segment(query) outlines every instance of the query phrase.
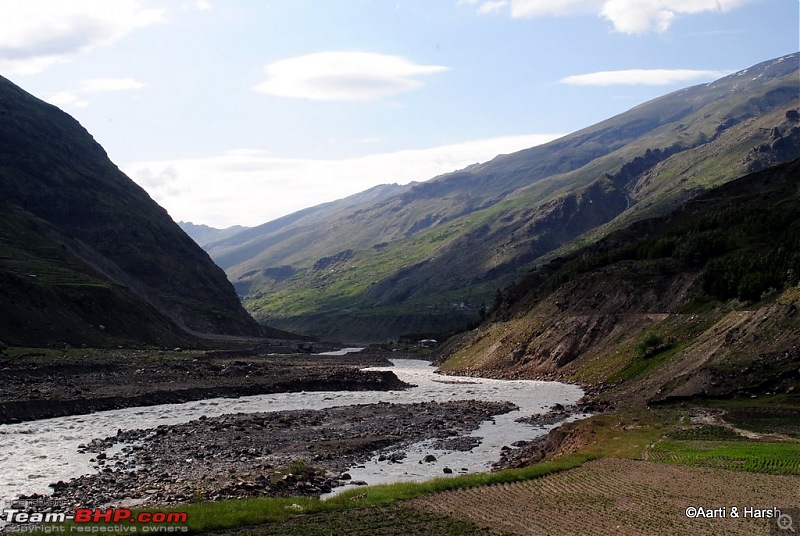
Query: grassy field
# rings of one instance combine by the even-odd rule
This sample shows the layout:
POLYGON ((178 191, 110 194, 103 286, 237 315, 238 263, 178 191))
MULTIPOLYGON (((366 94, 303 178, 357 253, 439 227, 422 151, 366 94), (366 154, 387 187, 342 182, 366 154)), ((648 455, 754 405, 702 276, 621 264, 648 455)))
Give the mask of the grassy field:
POLYGON ((519 469, 508 470, 496 473, 479 473, 449 478, 441 478, 420 482, 408 482, 351 489, 325 501, 306 497, 275 498, 271 497, 189 504, 168 510, 187 514, 189 530, 194 533, 214 532, 248 534, 496 534, 474 526, 471 522, 456 518, 413 511, 409 515, 398 503, 425 496, 453 490, 524 481, 575 468, 589 460, 590 456, 576 455, 519 469), (331 528, 328 532, 319 532, 324 527, 331 528), (359 532, 365 527, 372 527, 369 531, 359 532))
POLYGON ((713 467, 750 472, 800 476, 800 443, 792 442, 760 442, 735 439, 733 440, 665 440, 660 442, 650 450, 648 459, 652 460, 683 465, 713 467))

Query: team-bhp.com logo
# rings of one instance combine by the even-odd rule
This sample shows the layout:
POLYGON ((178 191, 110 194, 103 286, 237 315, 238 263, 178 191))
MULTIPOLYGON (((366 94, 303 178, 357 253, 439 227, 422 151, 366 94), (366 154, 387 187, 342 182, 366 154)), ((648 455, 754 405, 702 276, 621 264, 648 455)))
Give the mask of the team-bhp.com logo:
POLYGON ((80 532, 103 533, 188 532, 187 522, 189 516, 184 512, 137 512, 124 508, 94 509, 79 509, 73 514, 50 512, 40 512, 9 508, 5 508, 0 519, 5 525, 5 531, 19 533, 32 531, 52 533, 80 532), (66 522, 72 522, 68 527, 66 522))

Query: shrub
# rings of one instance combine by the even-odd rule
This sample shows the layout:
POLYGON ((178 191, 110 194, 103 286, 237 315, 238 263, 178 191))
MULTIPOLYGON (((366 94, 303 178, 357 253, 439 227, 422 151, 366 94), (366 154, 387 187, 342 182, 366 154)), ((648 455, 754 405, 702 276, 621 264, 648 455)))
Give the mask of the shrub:
POLYGON ((664 341, 662 336, 652 331, 648 331, 637 345, 637 351, 640 356, 647 357, 654 355, 664 349, 664 341))
POLYGON ((291 462, 287 468, 287 473, 295 475, 300 475, 304 474, 309 471, 309 467, 306 462, 302 459, 297 459, 291 462))

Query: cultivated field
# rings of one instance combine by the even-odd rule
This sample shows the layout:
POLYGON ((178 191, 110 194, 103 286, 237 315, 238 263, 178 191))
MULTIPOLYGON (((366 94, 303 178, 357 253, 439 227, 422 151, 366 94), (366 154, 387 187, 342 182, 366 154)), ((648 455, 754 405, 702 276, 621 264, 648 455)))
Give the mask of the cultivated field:
POLYGON ((746 535, 770 534, 770 526, 767 520, 732 516, 732 507, 737 507, 741 517, 745 507, 761 508, 798 508, 800 504, 800 477, 759 474, 702 467, 689 467, 653 462, 616 459, 602 459, 587 463, 575 469, 528 481, 452 491, 423 497, 406 504, 419 510, 472 520, 477 525, 494 531, 525 535, 619 534, 642 535, 684 534, 699 535, 737 534, 746 535), (687 506, 711 509, 726 508, 726 518, 688 518, 685 513, 687 506))

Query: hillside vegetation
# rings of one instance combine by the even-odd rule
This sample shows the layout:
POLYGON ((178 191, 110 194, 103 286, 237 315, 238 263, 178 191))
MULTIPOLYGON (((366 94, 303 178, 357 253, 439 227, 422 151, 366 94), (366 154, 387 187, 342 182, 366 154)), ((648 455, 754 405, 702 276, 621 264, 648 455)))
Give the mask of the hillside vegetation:
POLYGON ((246 231, 206 246, 213 258, 226 270, 248 310, 258 318, 290 330, 352 340, 380 340, 409 333, 449 332, 475 322, 493 303, 496 293, 532 268, 637 220, 667 213, 691 197, 748 173, 800 157, 800 129, 791 112, 800 108, 797 53, 763 63, 708 84, 687 88, 641 105, 625 113, 555 141, 416 184, 381 187, 352 198, 302 212, 246 231))

